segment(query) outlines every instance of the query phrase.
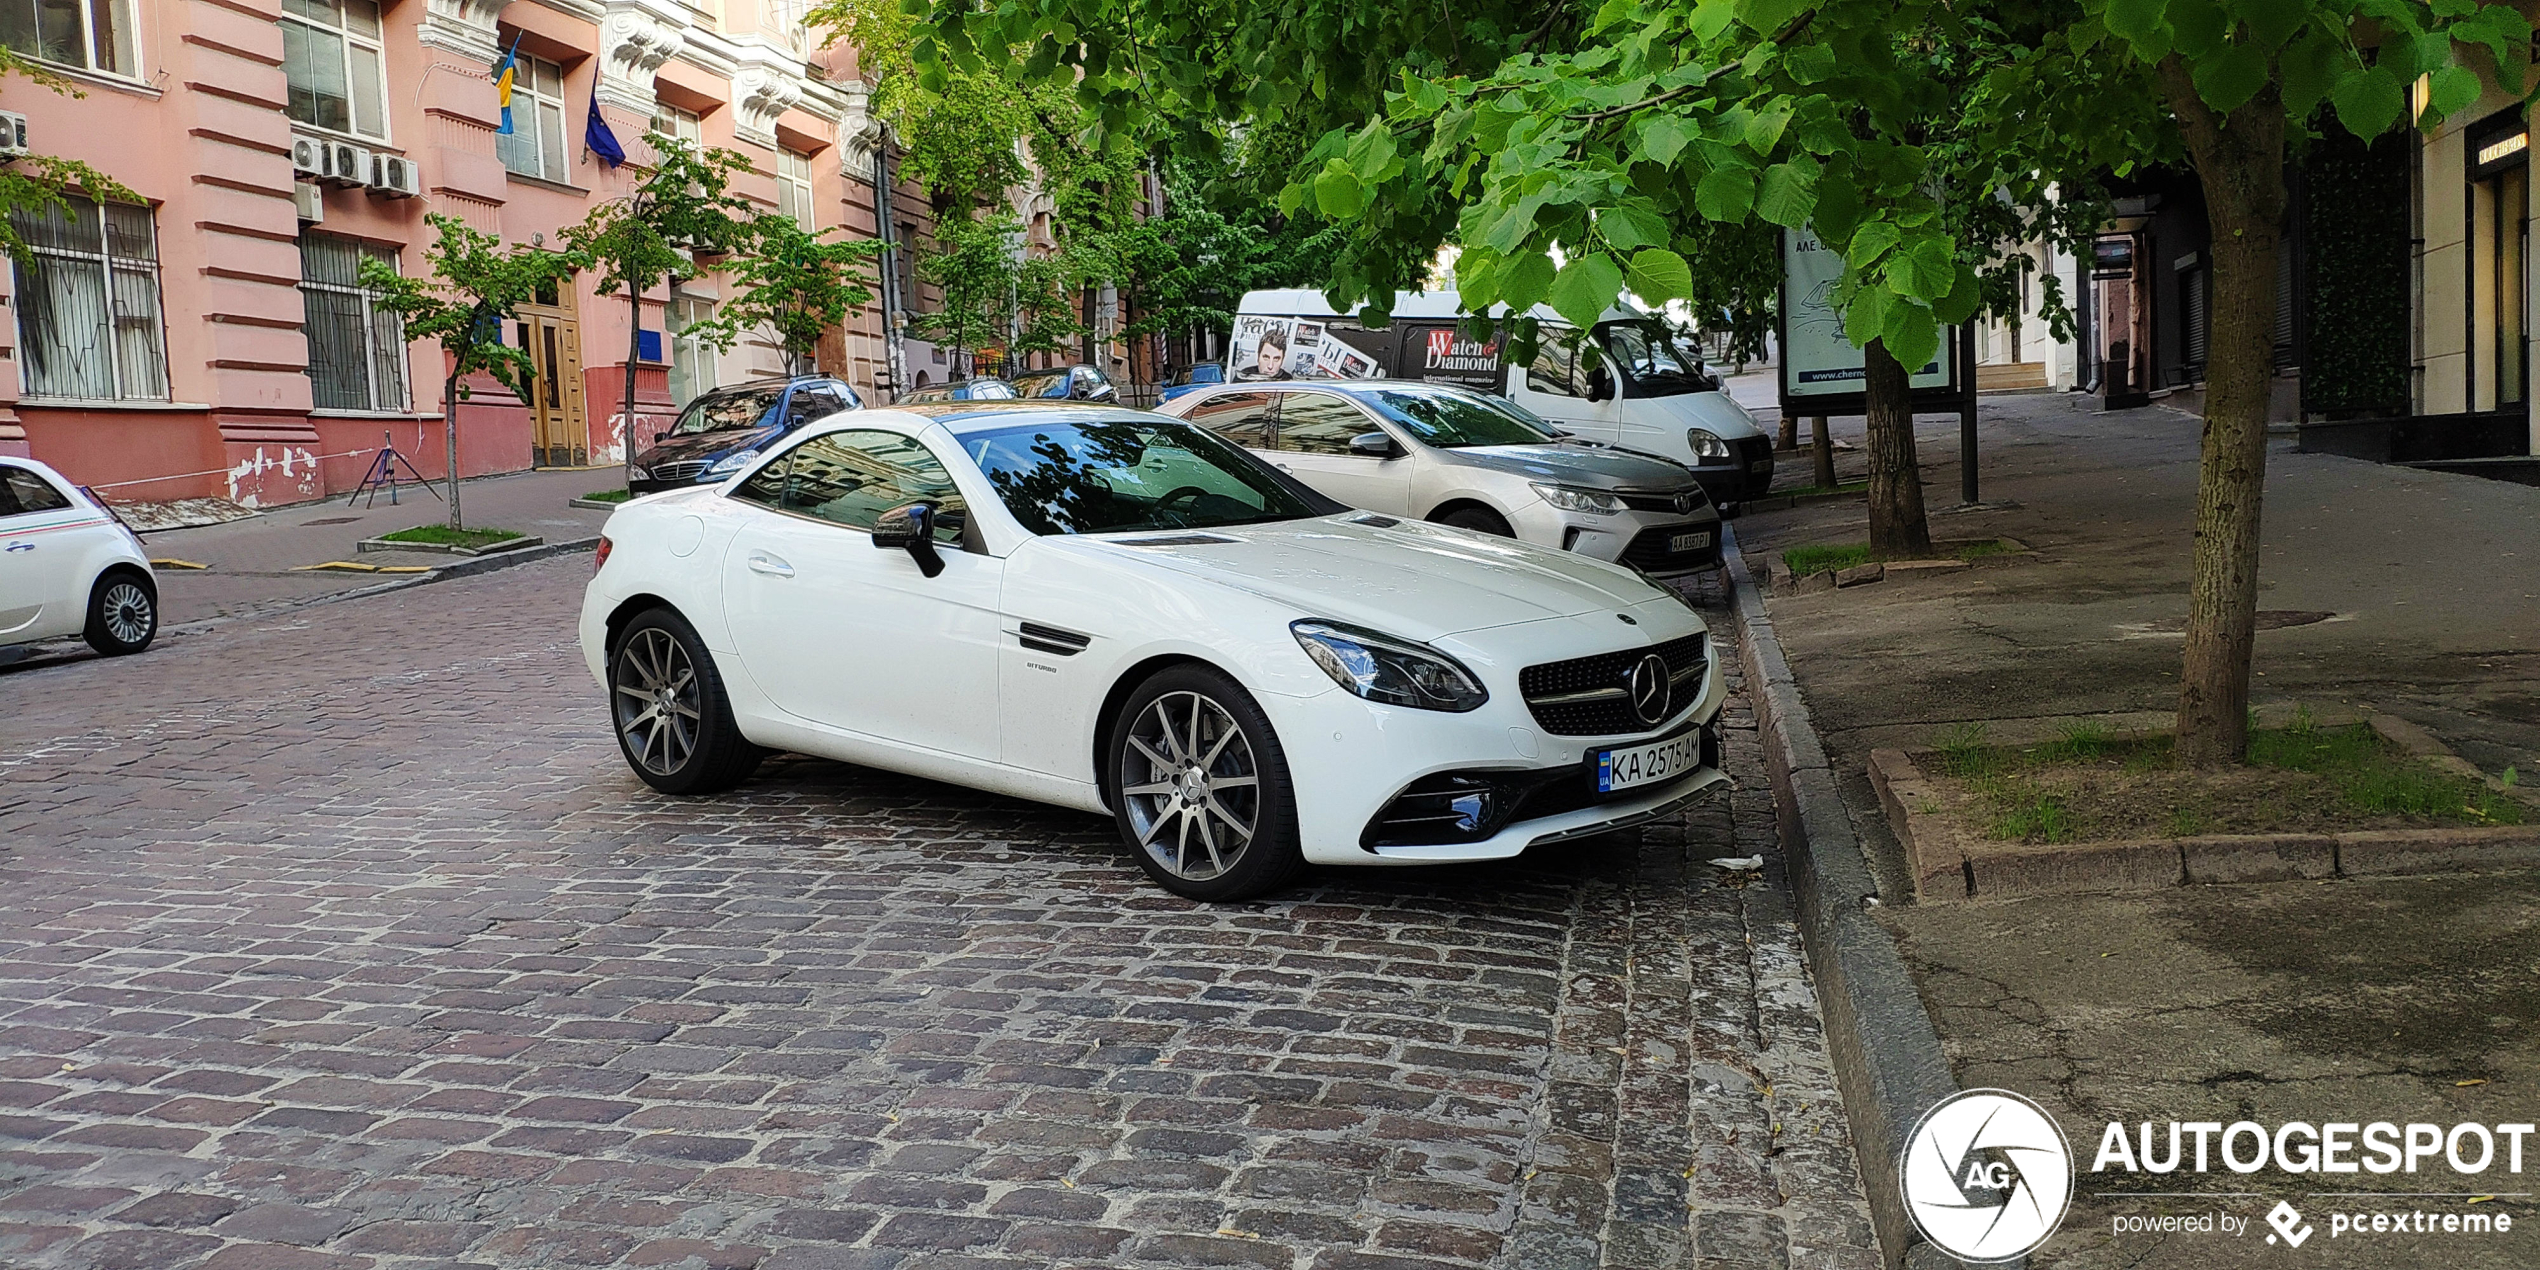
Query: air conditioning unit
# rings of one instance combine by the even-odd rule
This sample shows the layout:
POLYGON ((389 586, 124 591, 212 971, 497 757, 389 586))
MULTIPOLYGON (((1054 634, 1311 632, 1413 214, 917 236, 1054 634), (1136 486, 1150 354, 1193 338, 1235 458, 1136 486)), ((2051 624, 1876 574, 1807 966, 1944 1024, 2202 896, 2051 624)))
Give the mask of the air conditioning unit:
POLYGON ((392 198, 406 198, 418 196, 420 191, 418 172, 413 160, 400 156, 374 153, 371 157, 371 168, 367 183, 373 195, 392 198))
POLYGON ((340 141, 321 142, 322 161, 321 180, 327 183, 343 186, 358 186, 368 184, 371 154, 364 148, 340 141))
POLYGON ((24 115, 16 112, 0 111, 0 159, 11 159, 23 156, 29 152, 28 122, 24 115))
POLYGON ((295 181, 293 185, 293 198, 297 219, 304 223, 317 223, 322 221, 324 216, 324 190, 315 184, 295 181))
POLYGON ((291 156, 294 173, 299 176, 316 177, 322 176, 325 171, 325 151, 327 143, 313 137, 293 136, 291 146, 291 156))

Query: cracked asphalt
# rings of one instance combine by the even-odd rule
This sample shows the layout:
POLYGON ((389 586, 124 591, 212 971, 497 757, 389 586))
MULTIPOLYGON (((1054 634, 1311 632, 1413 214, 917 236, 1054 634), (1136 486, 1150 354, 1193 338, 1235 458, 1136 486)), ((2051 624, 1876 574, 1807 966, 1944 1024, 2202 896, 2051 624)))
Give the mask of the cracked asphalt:
MULTIPOLYGON (((1869 1270, 1879 1262, 1785 887, 1753 719, 1734 697, 1725 745, 1740 788, 1683 819, 1501 866, 1323 874, 1270 902, 1202 908, 1148 887, 1101 820, 822 761, 779 758, 733 795, 687 802, 654 795, 626 774, 570 637, 585 565, 563 560, 176 635, 142 658, 0 669, 0 1265, 214 1270, 602 1266, 785 1270, 1139 1265, 1364 1270, 1609 1266, 1869 1270), (1769 867, 1750 885, 1704 861, 1762 852, 1769 867)), ((1715 589, 1703 592, 1723 644, 1735 639, 1715 589)))

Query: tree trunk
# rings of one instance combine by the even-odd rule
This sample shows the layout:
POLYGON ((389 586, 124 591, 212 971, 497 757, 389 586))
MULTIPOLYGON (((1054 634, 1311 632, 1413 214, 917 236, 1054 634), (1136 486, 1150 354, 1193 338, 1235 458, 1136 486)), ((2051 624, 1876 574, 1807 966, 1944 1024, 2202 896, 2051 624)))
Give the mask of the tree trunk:
POLYGON ((453 357, 451 372, 445 381, 444 418, 446 471, 449 488, 449 527, 455 530, 463 529, 460 499, 460 472, 456 410, 457 392, 460 376, 457 359, 453 357))
POLYGON ((1924 558, 1932 554, 1916 455, 1908 371, 1885 349, 1883 341, 1873 340, 1864 348, 1869 478, 1868 500, 1871 555, 1876 559, 1924 558))
POLYGON ((630 457, 635 453, 637 364, 640 354, 640 321, 641 311, 640 288, 631 276, 624 279, 630 299, 630 327, 628 353, 624 374, 622 440, 630 457))
POLYGON ((2186 636, 2179 689, 2177 753, 2183 765, 2215 768, 2245 758, 2257 595, 2262 501, 2274 345, 2277 251, 2286 202, 2283 171, 2285 112, 2273 86, 2226 116, 2217 115, 2199 99, 2185 64, 2175 55, 2161 65, 2163 83, 2205 193, 2213 266, 2205 406, 2186 636))
POLYGON ((1785 414, 1780 418, 1779 433, 1776 448, 1785 451, 1795 451, 1799 445, 1799 422, 1798 417, 1785 414))
POLYGON ((1824 490, 1833 490, 1838 483, 1827 415, 1810 416, 1813 457, 1813 484, 1824 490))

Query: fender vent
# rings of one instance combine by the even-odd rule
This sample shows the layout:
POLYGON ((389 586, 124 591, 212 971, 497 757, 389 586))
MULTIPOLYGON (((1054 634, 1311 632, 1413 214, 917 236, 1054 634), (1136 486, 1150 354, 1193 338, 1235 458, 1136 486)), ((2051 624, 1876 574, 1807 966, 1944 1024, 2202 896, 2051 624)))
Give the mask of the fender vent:
POLYGON ((1022 647, 1059 656, 1071 656, 1084 650, 1090 643, 1089 636, 1025 621, 1020 627, 1018 637, 1022 647))
POLYGON ((1141 547, 1191 546, 1235 543, 1237 539, 1222 536, 1202 534, 1184 534, 1151 538, 1115 540, 1121 545, 1141 547))
POLYGON ((1394 518, 1372 513, 1351 518, 1353 523, 1379 528, 1391 528, 1397 526, 1403 522, 1394 518))

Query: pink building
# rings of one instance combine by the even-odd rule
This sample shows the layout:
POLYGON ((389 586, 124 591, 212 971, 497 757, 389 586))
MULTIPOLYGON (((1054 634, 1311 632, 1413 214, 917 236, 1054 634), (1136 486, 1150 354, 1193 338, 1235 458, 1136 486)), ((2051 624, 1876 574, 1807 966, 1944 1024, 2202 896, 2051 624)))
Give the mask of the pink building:
MULTIPOLYGON (((88 0, 76 5, 0 0, 0 41, 59 68, 84 96, 58 96, 19 79, 0 84, 0 108, 25 115, 29 151, 86 160, 145 199, 142 205, 76 201, 68 214, 20 222, 41 261, 5 272, 10 321, 0 322, 0 452, 30 453, 119 501, 215 495, 268 506, 341 492, 358 482, 385 438, 429 476, 442 473, 441 354, 433 344, 409 344, 354 281, 365 254, 420 271, 429 210, 535 245, 632 185, 633 169, 609 170, 582 143, 591 99, 635 163, 649 127, 748 155, 755 169, 739 190, 757 203, 860 235, 874 232, 873 133, 844 55, 814 49, 798 22, 806 0, 88 0), (515 48, 520 66, 510 135, 501 135, 491 66, 515 48)), ((594 295, 589 278, 521 314, 511 331, 542 371, 531 406, 489 382, 458 409, 463 474, 617 462, 628 427, 619 405, 630 340, 626 297, 594 295)), ((773 346, 746 341, 720 356, 679 334, 722 299, 711 277, 643 297, 637 429, 654 428, 703 387, 782 369, 773 346)), ((885 359, 878 316, 830 340, 823 366, 871 389, 885 359)))

